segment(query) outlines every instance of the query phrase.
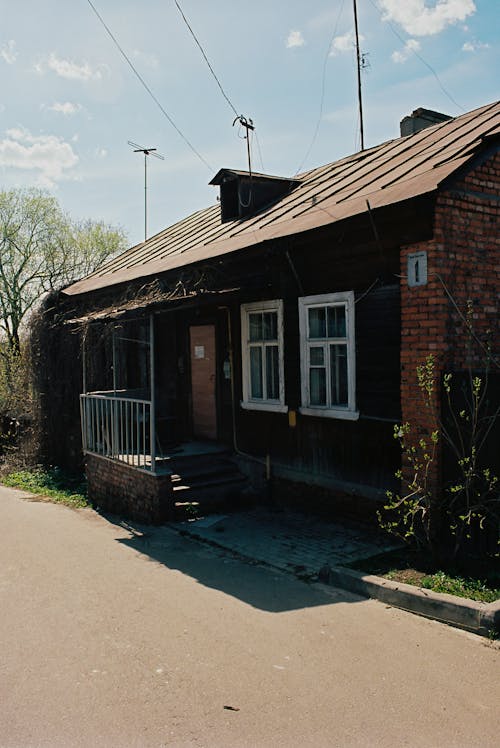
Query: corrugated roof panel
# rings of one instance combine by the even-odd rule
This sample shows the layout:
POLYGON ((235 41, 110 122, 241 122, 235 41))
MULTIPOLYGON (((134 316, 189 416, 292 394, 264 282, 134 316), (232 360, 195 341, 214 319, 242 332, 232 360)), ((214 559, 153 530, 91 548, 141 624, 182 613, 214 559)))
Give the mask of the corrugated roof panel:
POLYGON ((340 160, 300 174, 292 178, 300 184, 274 204, 250 217, 221 223, 219 204, 200 210, 160 232, 149 240, 129 249, 91 275, 67 288, 64 292, 70 295, 84 293, 108 286, 158 274, 178 267, 243 249, 276 238, 294 235, 366 212, 367 198, 372 208, 382 207, 434 191, 442 181, 467 161, 485 139, 500 135, 500 103, 497 102, 405 137, 392 140, 340 160))

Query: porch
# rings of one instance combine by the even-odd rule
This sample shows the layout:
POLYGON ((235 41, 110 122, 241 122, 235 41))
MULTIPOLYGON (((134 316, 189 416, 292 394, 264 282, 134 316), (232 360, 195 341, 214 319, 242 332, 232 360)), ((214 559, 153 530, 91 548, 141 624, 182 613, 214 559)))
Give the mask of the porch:
POLYGON ((131 518, 156 522, 171 519, 181 504, 214 505, 229 498, 234 501, 246 482, 231 458, 232 450, 232 370, 228 350, 228 318, 225 308, 213 307, 202 310, 183 306, 173 312, 164 307, 153 313, 93 320, 87 326, 83 340, 83 391, 80 395, 81 435, 92 502, 109 510, 125 513, 131 518))
POLYGON ((94 453, 154 473, 164 467, 163 462, 172 449, 186 443, 207 441, 229 445, 233 443, 233 366, 230 349, 230 314, 227 306, 214 306, 210 298, 196 299, 187 298, 181 303, 161 305, 153 311, 146 309, 119 310, 87 319, 82 338, 82 387, 80 398, 81 432, 84 453, 94 453))
POLYGON ((165 456, 156 456, 153 463, 149 452, 108 454, 86 450, 86 470, 89 494, 94 504, 107 511, 123 515, 135 521, 157 524, 177 519, 185 519, 194 514, 233 509, 240 504, 241 493, 247 486, 247 479, 239 470, 231 451, 223 445, 198 441, 193 441, 176 446, 165 456))
POLYGON ((155 474, 173 474, 172 465, 179 460, 205 457, 209 458, 228 453, 228 447, 220 443, 193 439, 181 443, 171 444, 166 451, 159 439, 153 412, 152 401, 135 397, 132 391, 111 391, 109 392, 88 392, 80 395, 80 406, 83 450, 85 454, 92 454, 118 462, 135 469, 155 474))

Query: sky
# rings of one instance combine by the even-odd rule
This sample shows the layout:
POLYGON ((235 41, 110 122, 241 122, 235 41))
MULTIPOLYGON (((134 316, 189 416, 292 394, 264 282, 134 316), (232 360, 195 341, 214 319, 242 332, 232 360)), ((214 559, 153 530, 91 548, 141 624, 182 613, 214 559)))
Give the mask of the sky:
MULTIPOLYGON (((148 236, 217 200, 217 188, 207 185, 220 168, 247 169, 247 151, 243 128, 233 122, 237 114, 252 120, 256 128, 250 140, 253 170, 286 177, 346 156, 360 149, 353 11, 353 0, 142 0, 0 0, 0 85, 0 189, 37 186, 55 195, 63 208, 75 221, 88 218, 124 228, 131 245, 144 239, 144 157, 128 145, 128 141, 157 150, 165 159, 148 158, 148 236), (179 11, 180 6, 219 80, 218 85, 179 11), (114 43, 95 10, 113 35, 114 43)), ((500 0, 357 0, 361 52, 365 61, 362 77, 365 143, 366 148, 399 136, 399 120, 421 106, 454 116, 499 99, 500 0)))

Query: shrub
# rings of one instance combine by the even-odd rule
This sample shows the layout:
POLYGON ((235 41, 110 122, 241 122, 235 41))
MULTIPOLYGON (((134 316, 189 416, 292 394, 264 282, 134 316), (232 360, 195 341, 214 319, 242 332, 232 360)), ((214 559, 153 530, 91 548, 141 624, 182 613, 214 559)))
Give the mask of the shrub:
POLYGON ((447 416, 445 420, 436 406, 438 381, 434 357, 430 354, 424 363, 416 369, 418 385, 431 426, 426 434, 416 435, 416 427, 408 422, 394 428, 394 437, 400 442, 402 453, 402 468, 396 474, 401 482, 401 492, 387 492, 387 503, 378 515, 380 524, 385 530, 431 554, 436 563, 449 563, 461 556, 482 551, 500 558, 500 501, 498 477, 490 466, 484 464, 482 453, 498 416, 498 408, 494 409, 488 399, 488 372, 479 377, 470 371, 458 394, 452 373, 445 374, 442 381, 443 397, 447 416), (435 479, 438 454, 446 454, 450 474, 443 486, 435 479), (496 537, 485 551, 479 539, 486 531, 496 537))

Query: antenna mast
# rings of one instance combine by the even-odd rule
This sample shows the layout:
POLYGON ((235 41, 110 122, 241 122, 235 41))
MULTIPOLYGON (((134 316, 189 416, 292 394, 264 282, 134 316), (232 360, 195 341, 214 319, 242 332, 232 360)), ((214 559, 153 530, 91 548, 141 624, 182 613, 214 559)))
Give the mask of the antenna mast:
POLYGON ((360 137, 361 151, 364 151, 364 134, 363 113, 362 102, 361 79, 361 68, 363 64, 362 56, 361 56, 359 44, 358 22, 357 15, 357 4, 356 0, 353 0, 354 21, 355 31, 357 66, 358 97, 360 124, 360 137))
POLYGON ((147 158, 150 154, 163 161, 164 157, 160 154, 156 152, 156 148, 145 148, 131 141, 127 141, 129 145, 134 148, 134 152, 140 152, 144 154, 144 241, 147 241, 147 158))
POLYGON ((251 152, 250 147, 250 132, 255 130, 255 127, 253 123, 252 119, 244 117, 243 115, 238 115, 233 121, 233 127, 237 121, 240 125, 240 126, 244 128, 246 132, 244 138, 247 142, 247 151, 248 167, 250 178, 252 178, 251 152))

